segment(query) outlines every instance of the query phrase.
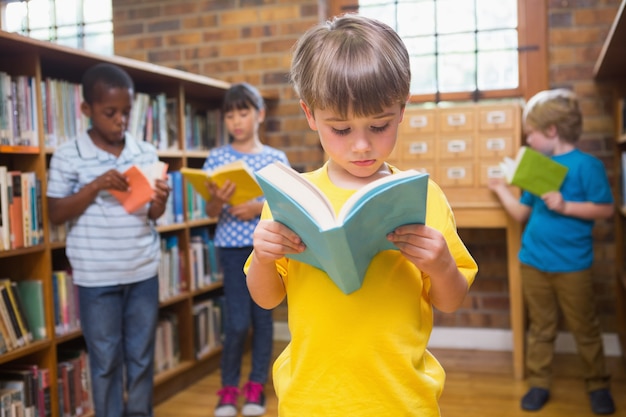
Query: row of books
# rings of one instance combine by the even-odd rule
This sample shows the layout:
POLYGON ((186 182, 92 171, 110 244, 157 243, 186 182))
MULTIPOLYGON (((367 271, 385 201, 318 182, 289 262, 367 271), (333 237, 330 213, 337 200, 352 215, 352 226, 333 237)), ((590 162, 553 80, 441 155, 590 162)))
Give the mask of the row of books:
POLYGON ((191 259, 191 264, 189 270, 189 283, 184 281, 186 263, 184 259, 185 254, 180 248, 178 235, 166 235, 161 238, 161 256, 158 273, 159 279, 159 299, 163 301, 175 296, 186 290, 192 291, 204 288, 223 279, 223 274, 216 251, 215 245, 206 227, 191 228, 191 240, 189 248, 191 259))
MULTIPOLYGON (((12 363, 3 366, 0 372, 0 416, 13 417, 48 417, 52 415, 51 388, 51 375, 49 369, 40 367, 34 364, 20 364, 12 363)), ((88 356, 86 350, 67 350, 61 349, 59 353, 58 374, 59 409, 57 415, 64 417, 79 417, 90 413, 93 409, 93 404, 91 392, 91 377, 88 365, 88 356)))
POLYGON ((208 354, 221 347, 223 342, 223 296, 218 296, 194 303, 193 308, 194 344, 194 350, 196 358, 200 359, 208 354))
POLYGON ((42 106, 44 140, 45 146, 49 148, 54 148, 67 141, 76 139, 81 133, 85 131, 89 125, 89 119, 83 115, 81 110, 82 96, 82 85, 73 83, 62 80, 47 78, 41 82, 42 106))
POLYGON ((155 374, 174 368, 180 363, 180 351, 179 328, 178 316, 174 312, 164 311, 160 315, 156 331, 155 344, 154 367, 155 374))
MULTIPOLYGON (((46 147, 54 148, 64 142, 75 138, 88 127, 88 119, 81 113, 82 85, 61 80, 46 78, 41 84, 43 107, 43 122, 46 147)), ((176 98, 168 98, 165 93, 151 94, 136 92, 134 100, 128 130, 136 139, 152 143, 160 151, 179 150, 179 124, 176 98)), ((187 104, 185 108, 186 150, 208 150, 225 142, 220 109, 203 110, 187 104)), ((15 144, 36 144, 38 142, 19 140, 15 144)), ((32 84, 33 80, 26 77, 16 77, 26 79, 25 86, 32 84)), ((36 132, 28 134, 36 137, 36 132)))
POLYGON ((41 368, 36 365, 25 365, 12 363, 4 366, 0 372, 0 415, 10 417, 14 416, 35 417, 46 417, 52 415, 51 392, 51 381, 50 370, 46 368, 41 368))
POLYGON ((38 280, 29 280, 13 281, 4 277, 0 282, 0 354, 28 345, 35 341, 47 339, 45 320, 42 282, 38 280))
POLYGON ((83 349, 63 349, 59 351, 58 376, 58 387, 59 409, 58 415, 64 417, 79 417, 91 413, 93 409, 91 375, 88 363, 88 353, 83 349))
POLYGON ((16 170, 9 170, 7 166, 0 166, 0 250, 7 250, 33 246, 43 243, 44 236, 43 227, 42 188, 41 181, 33 171, 23 172, 16 170))
POLYGON ((186 134, 185 141, 186 149, 191 150, 208 150, 228 143, 228 137, 226 131, 223 126, 221 110, 217 109, 204 110, 195 107, 188 103, 185 107, 185 128, 186 134))
POLYGON ((11 146, 38 146, 38 117, 36 97, 36 78, 22 75, 18 76, 12 76, 4 72, 0 72, 0 145, 11 146))
POLYGON ((80 315, 78 297, 78 287, 74 284, 72 274, 70 270, 54 270, 52 274, 53 300, 54 314, 55 336, 61 336, 80 329, 80 315))

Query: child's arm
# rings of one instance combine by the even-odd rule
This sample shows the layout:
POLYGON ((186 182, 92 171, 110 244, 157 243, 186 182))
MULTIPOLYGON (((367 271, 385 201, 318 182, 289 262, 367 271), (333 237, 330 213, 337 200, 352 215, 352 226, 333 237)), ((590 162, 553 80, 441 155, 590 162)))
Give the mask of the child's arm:
POLYGON ((170 189, 166 181, 161 179, 157 179, 155 183, 155 189, 154 196, 150 204, 148 214, 148 218, 152 220, 156 220, 165 212, 167 200, 170 192, 170 189))
POLYGON ((111 169, 95 179, 91 183, 87 184, 76 193, 72 195, 62 198, 48 198, 48 213, 50 221, 54 224, 61 224, 80 216, 93 201, 101 190, 112 189, 123 191, 128 190, 128 182, 124 175, 115 169, 111 169))
POLYGON ((488 187, 494 192, 501 202, 506 211, 516 220, 521 223, 524 223, 529 218, 531 211, 530 207, 521 203, 517 197, 510 191, 503 179, 497 178, 493 178, 489 180, 488 187))
POLYGON ((614 205, 610 203, 606 204, 599 204, 591 202, 581 202, 565 201, 561 193, 557 191, 547 193, 542 196, 542 199, 548 208, 563 215, 588 220, 593 220, 610 218, 614 213, 614 205))
POLYGON ((305 247, 300 238, 292 231, 282 224, 271 220, 261 220, 255 229, 253 236, 254 249, 247 274, 247 284, 251 295, 254 301, 263 308, 270 309, 280 304, 286 295, 285 287, 276 267, 275 261, 282 258, 289 253, 298 253, 304 251, 305 247))
POLYGON ((414 224, 399 227, 393 232, 388 235, 388 239, 396 245, 402 254, 420 270, 431 278, 431 284, 430 295, 432 304, 442 312, 453 312, 460 306, 464 299, 468 290, 468 284, 467 280, 460 271, 449 249, 446 241, 442 233, 435 229, 425 225, 414 224))

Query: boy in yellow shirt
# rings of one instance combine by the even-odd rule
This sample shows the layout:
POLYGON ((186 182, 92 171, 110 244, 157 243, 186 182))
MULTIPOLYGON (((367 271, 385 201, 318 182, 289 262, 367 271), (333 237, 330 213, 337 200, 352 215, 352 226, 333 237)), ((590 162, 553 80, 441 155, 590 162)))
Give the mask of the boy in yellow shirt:
MULTIPOLYGON (((426 348, 433 324, 433 306, 444 312, 453 312, 461 305, 477 271, 477 265, 458 236, 453 214, 441 189, 431 180, 428 189, 426 225, 403 225, 387 236, 399 249, 380 252, 372 260, 360 289, 348 295, 344 294, 323 271, 306 264, 285 258, 285 254, 303 252, 304 245, 298 236, 284 225, 273 221, 267 207, 254 233, 253 252, 246 265, 248 287, 254 300, 262 307, 271 309, 287 297, 291 342, 274 364, 274 379, 281 417, 409 416, 440 417, 438 402, 445 377, 442 367, 426 348)), ((388 25, 357 15, 345 15, 307 31, 296 46, 292 63, 291 78, 310 127, 317 132, 329 160, 322 168, 304 175, 327 195, 337 211, 356 190, 376 179, 397 173, 398 169, 385 163, 396 142, 398 129, 410 91, 410 66, 408 52, 398 35, 388 25)))

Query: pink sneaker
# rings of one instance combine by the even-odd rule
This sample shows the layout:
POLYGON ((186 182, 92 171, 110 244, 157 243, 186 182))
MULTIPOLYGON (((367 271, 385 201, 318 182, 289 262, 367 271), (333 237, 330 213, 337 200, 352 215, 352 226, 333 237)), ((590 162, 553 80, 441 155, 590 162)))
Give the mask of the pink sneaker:
POLYGON ((232 386, 225 386, 217 393, 220 398, 219 402, 215 410, 214 415, 216 417, 237 417, 237 401, 239 393, 239 388, 232 386))
POLYGON ((264 415, 266 412, 266 402, 263 385, 256 382, 250 381, 243 386, 243 394, 245 398, 245 402, 242 409, 242 415, 246 417, 255 417, 264 415))

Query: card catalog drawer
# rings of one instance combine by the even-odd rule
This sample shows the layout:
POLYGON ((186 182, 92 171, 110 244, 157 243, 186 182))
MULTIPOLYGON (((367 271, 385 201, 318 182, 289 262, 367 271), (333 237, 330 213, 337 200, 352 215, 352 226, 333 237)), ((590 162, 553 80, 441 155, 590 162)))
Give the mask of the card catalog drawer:
POLYGON ((434 133, 436 129, 435 122, 435 110, 425 109, 417 109, 406 107, 403 119, 399 127, 399 134, 412 135, 416 133, 434 133))
POLYGON ((517 121, 519 117, 519 112, 521 112, 521 108, 515 105, 508 106, 498 106, 479 108, 478 112, 479 114, 479 130, 483 131, 502 130, 514 130, 518 125, 517 121))
POLYGON ((445 159, 473 158, 474 152, 474 142, 471 134, 466 136, 446 137, 440 137, 438 141, 438 159, 445 159))
POLYGON ((493 160, 491 161, 485 161, 480 163, 479 171, 480 171, 479 185, 487 187, 490 178, 501 178, 505 177, 499 164, 502 161, 498 160, 493 160))
POLYGON ((502 134, 493 132, 493 134, 485 134, 479 135, 478 142, 479 156, 482 158, 487 158, 491 157, 496 158, 502 158, 506 156, 511 156, 515 154, 515 138, 513 133, 502 132, 502 134))
POLYGON ((439 163, 437 171, 436 181, 440 186, 444 187, 448 186, 452 187, 465 186, 474 186, 474 164, 470 161, 450 161, 452 162, 439 163))
POLYGON ((405 161, 422 160, 424 159, 431 160, 435 159, 436 155, 435 148, 435 139, 430 138, 428 139, 424 139, 408 141, 402 141, 400 144, 399 155, 401 160, 405 161))
POLYGON ((475 118, 475 109, 459 108, 457 109, 441 109, 439 113, 439 120, 440 130, 442 133, 459 132, 466 132, 473 131, 475 124, 474 120, 475 118))

